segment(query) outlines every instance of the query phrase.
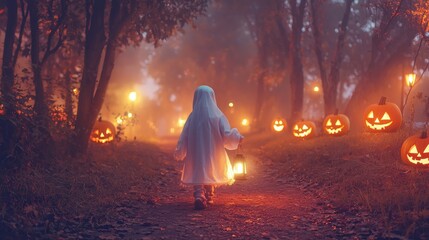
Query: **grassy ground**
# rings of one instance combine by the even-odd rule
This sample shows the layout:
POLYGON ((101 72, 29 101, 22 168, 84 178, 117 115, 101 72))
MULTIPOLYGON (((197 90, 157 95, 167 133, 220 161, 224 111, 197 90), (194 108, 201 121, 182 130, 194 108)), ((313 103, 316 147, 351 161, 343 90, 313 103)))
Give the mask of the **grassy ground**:
POLYGON ((138 188, 145 184, 148 199, 154 189, 153 176, 159 174, 156 169, 163 165, 161 161, 166 156, 156 146, 148 144, 135 142, 131 142, 114 145, 91 145, 88 156, 83 159, 75 159, 65 156, 59 157, 54 161, 29 164, 15 173, 2 174, 0 184, 1 199, 0 204, 0 233, 10 232, 39 224, 49 218, 65 217, 72 218, 80 218, 94 216, 107 209, 121 199, 133 197, 142 198, 147 197, 142 195, 129 196, 133 188, 138 188))
POLYGON ((400 159, 400 148, 407 135, 405 132, 381 134, 360 133, 337 138, 333 137, 322 136, 307 140, 303 140, 284 135, 272 134, 261 134, 249 137, 248 147, 255 148, 262 140, 266 143, 258 149, 260 156, 278 169, 278 178, 292 178, 312 187, 322 193, 326 193, 340 208, 349 208, 357 205, 379 216, 385 229, 392 234, 398 234, 416 238, 423 236, 429 237, 429 191, 427 187, 429 183, 429 171, 422 169, 418 170, 403 164, 400 159))

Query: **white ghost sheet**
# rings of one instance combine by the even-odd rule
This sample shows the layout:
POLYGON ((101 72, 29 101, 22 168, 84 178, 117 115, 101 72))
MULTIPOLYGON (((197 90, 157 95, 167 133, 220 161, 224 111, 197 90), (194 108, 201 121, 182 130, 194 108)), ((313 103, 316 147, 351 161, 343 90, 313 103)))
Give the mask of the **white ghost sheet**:
POLYGON ((184 165, 181 179, 183 184, 198 185, 217 185, 232 184, 234 181, 234 175, 230 160, 225 149, 233 150, 237 148, 242 137, 236 128, 231 129, 227 119, 218 107, 216 103, 214 90, 207 86, 200 86, 195 90, 193 102, 193 110, 186 121, 175 151, 175 158, 178 160, 184 160, 184 165))

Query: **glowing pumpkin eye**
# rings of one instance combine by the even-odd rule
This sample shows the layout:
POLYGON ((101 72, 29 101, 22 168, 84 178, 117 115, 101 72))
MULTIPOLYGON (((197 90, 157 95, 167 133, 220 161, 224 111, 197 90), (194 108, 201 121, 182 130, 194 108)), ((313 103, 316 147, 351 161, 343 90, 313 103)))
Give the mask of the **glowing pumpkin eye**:
POLYGON ((425 147, 424 153, 429 153, 429 145, 427 145, 426 149, 425 147))
POLYGON ((283 122, 281 121, 279 121, 278 124, 283 124, 283 122))
POLYGON ((298 125, 295 125, 294 128, 294 130, 298 130, 299 129, 298 125))
POLYGON ((383 118, 382 116, 381 120, 391 120, 391 119, 388 113, 386 113, 388 112, 384 113, 383 118))
POLYGON ((332 123, 330 119, 329 118, 326 124, 326 126, 332 126, 332 123))
POLYGON ((415 154, 419 154, 418 153, 416 145, 414 145, 410 148, 409 153, 415 154))
POLYGON ((112 133, 110 129, 108 127, 106 130, 106 134, 111 134, 112 133))
POLYGON ((337 126, 341 126, 341 124, 340 120, 337 120, 335 124, 337 126))
POLYGON ((94 133, 94 134, 99 135, 99 130, 95 130, 94 133))
POLYGON ((279 124, 279 122, 277 121, 275 121, 275 124, 279 124))
POLYGON ((308 130, 309 129, 307 125, 304 124, 302 128, 304 130, 308 130))
POLYGON ((374 114, 372 110, 368 115, 368 118, 374 118, 374 114))

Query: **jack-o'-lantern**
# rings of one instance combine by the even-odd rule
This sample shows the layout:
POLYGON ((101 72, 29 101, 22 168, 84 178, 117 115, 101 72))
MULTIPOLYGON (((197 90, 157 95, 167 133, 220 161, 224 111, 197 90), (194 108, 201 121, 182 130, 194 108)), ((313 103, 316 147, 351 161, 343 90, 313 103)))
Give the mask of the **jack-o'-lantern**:
POLYGON ((272 130, 275 132, 281 132, 285 130, 287 125, 286 122, 286 120, 282 118, 276 118, 272 123, 272 130))
POLYGON ((364 118, 366 129, 371 132, 392 132, 397 130, 401 127, 402 121, 402 116, 401 112, 399 108, 396 104, 390 102, 386 102, 386 97, 381 97, 379 104, 373 104, 367 107, 364 113, 364 118))
POLYGON ((405 140, 402 145, 401 150, 401 157, 402 161, 409 165, 425 167, 429 167, 429 139, 427 135, 427 131, 423 131, 422 133, 410 137, 405 140))
POLYGON ((96 122, 93 128, 91 133, 90 140, 97 143, 106 143, 111 142, 114 140, 116 132, 115 127, 111 122, 102 120, 100 117, 96 122))
POLYGON ((341 136, 347 134, 350 128, 350 123, 349 119, 346 115, 342 114, 338 114, 338 110, 335 114, 331 114, 327 116, 324 120, 323 125, 323 130, 327 135, 336 136, 341 136))
POLYGON ((294 136, 300 138, 310 138, 314 136, 315 136, 316 129, 315 124, 311 121, 305 121, 304 120, 296 122, 292 130, 294 136))

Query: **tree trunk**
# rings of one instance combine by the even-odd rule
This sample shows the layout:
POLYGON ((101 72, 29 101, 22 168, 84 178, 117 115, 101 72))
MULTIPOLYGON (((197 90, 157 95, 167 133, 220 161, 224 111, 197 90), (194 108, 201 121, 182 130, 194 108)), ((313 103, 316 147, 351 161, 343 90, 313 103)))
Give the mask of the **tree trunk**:
POLYGON ((65 74, 65 84, 64 88, 65 92, 65 112, 67 116, 67 122, 70 123, 73 121, 73 106, 72 93, 73 93, 71 81, 70 71, 67 70, 65 74))
POLYGON ((304 83, 303 68, 301 56, 301 39, 303 23, 306 0, 302 0, 297 8, 297 0, 289 0, 290 3, 293 21, 292 25, 291 48, 291 72, 290 76, 291 88, 291 121, 292 123, 301 118, 302 118, 303 103, 304 89, 304 83))
POLYGON ((353 0, 347 0, 344 14, 341 23, 338 37, 337 41, 336 50, 334 57, 332 61, 330 72, 326 86, 326 93, 325 90, 325 86, 323 86, 324 90, 325 114, 330 114, 335 112, 338 107, 336 101, 338 93, 337 92, 338 88, 338 84, 340 81, 340 70, 341 64, 343 60, 344 48, 345 37, 347 32, 347 28, 350 16, 351 7, 353 0))
POLYGON ((338 84, 340 80, 340 67, 343 59, 344 43, 349 19, 351 10, 351 5, 354 0, 347 0, 344 14, 341 22, 340 29, 337 41, 336 50, 331 65, 330 71, 328 76, 325 66, 324 55, 322 49, 322 44, 320 27, 319 25, 320 21, 318 13, 320 1, 312 0, 311 3, 312 14, 313 34, 315 41, 315 50, 320 72, 323 90, 324 105, 324 109, 325 115, 334 113, 338 107, 336 100, 337 100, 338 84))
POLYGON ((37 118, 40 122, 41 125, 47 129, 48 108, 45 101, 44 90, 41 71, 41 64, 39 56, 40 52, 39 29, 38 23, 39 19, 38 12, 38 1, 34 0, 28 0, 30 15, 31 41, 31 60, 33 75, 33 81, 35 89, 35 99, 34 108, 37 118))
POLYGON ((2 102, 5 110, 5 116, 10 117, 15 112, 14 103, 13 84, 14 86, 14 71, 13 56, 14 42, 15 34, 17 26, 17 1, 13 0, 6 1, 7 7, 7 23, 4 42, 3 49, 2 69, 1 86, 1 93, 3 100, 2 102))
POLYGON ((265 76, 265 72, 261 72, 258 74, 257 85, 257 94, 255 104, 255 110, 252 121, 252 129, 257 127, 260 123, 260 116, 262 109, 263 103, 265 99, 264 95, 265 91, 265 82, 264 84, 265 76))
POLYGON ((0 159, 3 160, 0 164, 3 166, 6 160, 12 155, 17 139, 17 127, 10 119, 15 115, 14 98, 13 90, 14 80, 13 48, 14 44, 14 37, 17 25, 17 2, 13 0, 6 1, 7 7, 7 22, 3 50, 2 66, 1 87, 2 102, 5 110, 5 116, 0 116, 0 131, 2 140, 0 146, 0 159))
POLYGON ((98 70, 106 37, 105 38, 104 25, 104 18, 105 0, 99 0, 93 2, 93 14, 87 21, 89 24, 85 42, 84 65, 82 79, 79 94, 79 98, 74 138, 72 142, 72 154, 81 154, 85 153, 88 146, 88 139, 92 129, 91 121, 92 115, 92 108, 93 97, 95 90, 98 70))

